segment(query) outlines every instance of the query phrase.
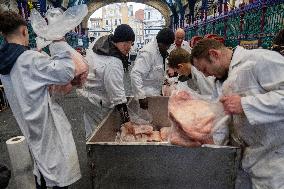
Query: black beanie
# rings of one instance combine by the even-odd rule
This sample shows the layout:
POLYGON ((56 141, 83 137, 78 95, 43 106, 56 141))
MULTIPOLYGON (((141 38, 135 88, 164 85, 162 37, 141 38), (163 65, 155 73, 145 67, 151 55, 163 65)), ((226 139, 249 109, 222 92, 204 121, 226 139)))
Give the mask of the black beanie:
POLYGON ((175 36, 173 31, 169 28, 163 28, 163 29, 159 31, 156 37, 157 41, 157 43, 161 43, 166 45, 170 45, 174 43, 175 36))
POLYGON ((115 29, 114 34, 112 39, 114 40, 112 41, 116 43, 119 42, 131 41, 134 42, 135 40, 135 35, 132 29, 129 25, 125 24, 122 24, 120 25, 115 29))

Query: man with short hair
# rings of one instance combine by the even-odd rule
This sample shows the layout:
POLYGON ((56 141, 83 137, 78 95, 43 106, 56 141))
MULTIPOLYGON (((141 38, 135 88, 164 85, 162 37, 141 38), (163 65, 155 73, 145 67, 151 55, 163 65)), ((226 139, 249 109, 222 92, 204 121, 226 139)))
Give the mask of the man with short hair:
POLYGON ((165 29, 160 30, 155 39, 154 39, 146 45, 139 51, 133 68, 131 72, 131 79, 133 92, 135 98, 140 100, 139 101, 140 106, 143 110, 148 108, 148 102, 146 97, 151 96, 161 96, 162 85, 164 80, 164 75, 166 67, 165 59, 168 55, 167 51, 172 43, 174 42, 174 34, 172 30, 168 28, 163 28, 165 29))
POLYGON ((83 61, 78 58, 71 55, 67 48, 60 48, 61 52, 56 52, 59 47, 69 46, 62 44, 66 41, 53 41, 49 48, 51 52, 54 52, 54 56, 50 57, 28 48, 29 38, 27 23, 21 16, 14 12, 10 11, 0 13, 0 31, 4 35, 5 41, 4 45, 0 49, 0 78, 2 82, 13 114, 22 132, 26 139, 32 156, 34 161, 34 170, 33 172, 36 177, 36 185, 37 189, 44 189, 48 187, 67 189, 69 185, 74 183, 81 178, 78 156, 70 124, 62 108, 51 94, 49 89, 51 85, 65 85, 71 82, 75 77, 87 72, 88 66, 79 67, 77 61, 83 61))
POLYGON ((253 188, 258 189, 284 189, 284 107, 284 58, 280 53, 262 49, 247 50, 239 46, 232 50, 226 47, 221 43, 212 39, 205 39, 198 42, 198 44, 193 48, 192 53, 193 63, 196 68, 201 71, 207 76, 212 75, 220 80, 224 80, 223 87, 223 96, 220 100, 223 104, 226 113, 232 115, 234 132, 240 139, 239 143, 243 150, 242 167, 246 173, 248 173, 251 179, 253 188))
POLYGON ((178 76, 184 76, 188 78, 187 82, 187 86, 192 89, 196 91, 202 95, 208 95, 212 97, 217 97, 218 95, 217 86, 222 86, 218 83, 220 82, 215 83, 215 78, 211 76, 207 77, 201 72, 196 69, 192 64, 191 56, 188 51, 185 50, 181 48, 178 48, 173 50, 170 54, 168 58, 168 67, 172 69, 180 75, 178 76))

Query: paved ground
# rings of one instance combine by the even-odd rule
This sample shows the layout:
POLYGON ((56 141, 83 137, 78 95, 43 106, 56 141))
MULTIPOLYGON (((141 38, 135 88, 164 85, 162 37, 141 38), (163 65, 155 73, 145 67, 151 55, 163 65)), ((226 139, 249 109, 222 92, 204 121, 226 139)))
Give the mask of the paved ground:
MULTIPOLYGON (((85 133, 83 121, 82 116, 82 105, 75 92, 74 92, 62 99, 60 103, 62 106, 72 126, 72 130, 77 149, 82 175, 82 179, 77 182, 70 187, 72 189, 87 189, 91 188, 91 183, 88 164, 87 161, 87 157, 85 147, 85 133)), ((6 146, 5 141, 15 136, 22 135, 20 130, 14 118, 10 109, 8 109, 0 113, 0 163, 3 163, 7 165, 11 168, 9 157, 6 146)), ((130 82, 129 76, 127 73, 125 76, 125 82, 126 92, 128 96, 131 94, 130 82)), ((9 185, 8 189, 16 189, 16 187, 13 178, 12 178, 9 185)))

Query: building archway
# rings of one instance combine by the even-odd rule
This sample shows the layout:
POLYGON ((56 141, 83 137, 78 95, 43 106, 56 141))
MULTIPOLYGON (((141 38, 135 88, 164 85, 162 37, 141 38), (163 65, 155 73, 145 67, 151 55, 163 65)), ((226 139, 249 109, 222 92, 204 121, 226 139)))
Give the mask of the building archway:
POLYGON ((165 20, 166 26, 169 26, 170 24, 170 19, 171 11, 166 2, 161 0, 119 0, 121 1, 113 0, 91 0, 87 2, 88 10, 88 14, 83 21, 82 26, 84 28, 88 28, 88 20, 93 13, 100 8, 101 8, 109 4, 116 3, 133 2, 145 4, 150 6, 158 10, 163 16, 165 20))

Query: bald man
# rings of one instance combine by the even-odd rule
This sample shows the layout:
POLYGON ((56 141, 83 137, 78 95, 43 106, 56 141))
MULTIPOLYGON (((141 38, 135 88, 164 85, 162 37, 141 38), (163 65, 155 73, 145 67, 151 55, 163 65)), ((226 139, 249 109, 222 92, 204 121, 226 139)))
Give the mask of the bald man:
POLYGON ((191 47, 190 47, 188 42, 184 40, 185 38, 185 32, 182 28, 178 28, 175 33, 175 39, 174 43, 171 46, 168 51, 169 53, 176 48, 182 48, 186 50, 190 53, 191 53, 191 47))

